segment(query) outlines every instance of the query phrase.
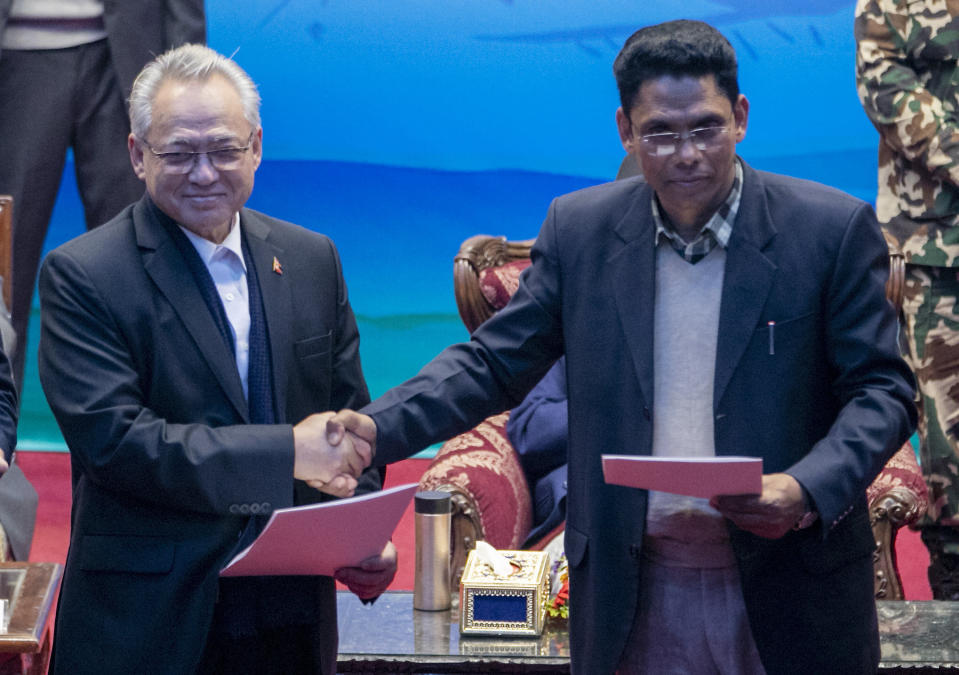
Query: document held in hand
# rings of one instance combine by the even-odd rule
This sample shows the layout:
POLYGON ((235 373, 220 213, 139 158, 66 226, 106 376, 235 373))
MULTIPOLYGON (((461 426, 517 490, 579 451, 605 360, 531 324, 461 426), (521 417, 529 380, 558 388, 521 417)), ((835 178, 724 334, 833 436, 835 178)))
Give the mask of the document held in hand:
POLYGON ((253 543, 234 558, 221 572, 221 576, 291 575, 333 575, 338 568, 355 566, 362 560, 381 553, 419 486, 412 483, 356 497, 274 511, 264 529, 253 543))
POLYGON ((613 455, 604 455, 602 459, 604 478, 606 483, 708 499, 717 495, 760 494, 762 490, 762 458, 734 456, 712 457, 668 457, 613 455))

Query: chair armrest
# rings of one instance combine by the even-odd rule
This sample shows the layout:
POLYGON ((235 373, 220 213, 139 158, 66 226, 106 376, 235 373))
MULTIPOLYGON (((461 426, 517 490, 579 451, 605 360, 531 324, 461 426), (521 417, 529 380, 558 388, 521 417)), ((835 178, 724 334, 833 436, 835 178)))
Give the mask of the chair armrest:
POLYGON ((426 490, 443 490, 451 493, 453 503, 451 542, 451 573, 456 588, 468 553, 478 540, 484 540, 499 549, 516 549, 520 547, 532 527, 532 506, 530 490, 517 455, 507 437, 505 428, 509 413, 502 413, 489 418, 473 429, 445 442, 420 480, 420 488, 426 490))
POLYGON ((875 516, 888 520, 898 528, 916 522, 925 511, 928 505, 928 492, 912 446, 907 441, 890 459, 877 477, 867 489, 867 497, 871 513, 875 510, 875 516))
POLYGON ((928 493, 911 444, 907 442, 890 460, 867 490, 870 519, 877 547, 874 554, 875 582, 875 592, 877 599, 903 599, 902 583, 898 570, 895 547, 895 540, 899 528, 916 522, 926 510, 928 503, 928 493))

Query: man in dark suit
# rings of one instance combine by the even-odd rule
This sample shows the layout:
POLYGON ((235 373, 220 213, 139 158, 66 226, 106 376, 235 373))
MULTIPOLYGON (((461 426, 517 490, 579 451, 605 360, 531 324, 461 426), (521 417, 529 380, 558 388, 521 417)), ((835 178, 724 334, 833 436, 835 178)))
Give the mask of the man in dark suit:
POLYGON ((14 196, 14 274, 13 323, 22 348, 10 354, 16 383, 22 388, 27 332, 38 265, 69 147, 73 150, 77 180, 88 230, 105 222, 143 194, 143 186, 131 170, 123 145, 130 128, 124 106, 136 74, 151 59, 174 45, 205 40, 204 1, 200 0, 0 0, 0 128, 4 156, 0 166, 0 193, 14 196))
POLYGON ((911 373, 897 354, 895 316, 884 295, 888 254, 870 205, 821 185, 753 170, 734 153, 746 130, 748 102, 738 89, 735 52, 716 30, 700 22, 676 21, 642 29, 628 39, 614 66, 622 106, 615 114, 623 145, 638 161, 647 182, 632 178, 575 192, 554 200, 532 251, 532 262, 510 304, 473 333, 471 343, 450 347, 408 382, 392 390, 357 414, 342 410, 336 422, 376 444, 375 464, 390 463, 437 439, 446 438, 519 401, 561 355, 566 355, 569 431, 566 549, 570 573, 570 635, 573 672, 874 673, 880 658, 871 555, 874 545, 863 491, 915 426, 911 373), (671 456, 745 455, 763 458, 762 493, 701 500, 605 484, 599 457, 604 453, 671 456))
MULTIPOLYGON (((159 56, 137 78, 130 100, 131 134, 127 143, 134 171, 146 184, 147 194, 108 223, 50 252, 41 270, 42 325, 39 360, 41 383, 71 452, 73 487, 72 531, 57 613, 52 671, 59 673, 334 673, 337 644, 333 578, 325 577, 261 577, 219 580, 218 575, 231 556, 250 543, 272 510, 322 500, 318 487, 338 495, 379 486, 382 477, 375 470, 360 477, 370 449, 327 444, 323 409, 364 405, 369 399, 358 356, 359 338, 335 248, 327 237, 244 208, 263 152, 257 88, 240 66, 202 45, 186 45, 159 56)), ((364 599, 384 590, 395 572, 395 549, 389 544, 381 555, 337 575, 364 599)))

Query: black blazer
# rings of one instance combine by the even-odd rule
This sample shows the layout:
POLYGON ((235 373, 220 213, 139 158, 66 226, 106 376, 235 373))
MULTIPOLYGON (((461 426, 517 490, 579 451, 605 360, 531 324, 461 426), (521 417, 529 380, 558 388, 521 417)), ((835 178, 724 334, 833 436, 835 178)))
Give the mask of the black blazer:
MULTIPOLYGON (((358 354, 359 337, 334 246, 329 238, 249 210, 241 209, 241 224, 259 280, 270 340, 278 425, 251 425, 235 363, 180 253, 159 220, 162 215, 146 196, 105 225, 64 244, 47 256, 40 275, 42 318, 39 358, 40 381, 71 452, 73 483, 72 531, 58 608, 53 659, 58 673, 141 673, 192 672, 200 658, 214 610, 220 569, 231 556, 250 515, 321 499, 323 495, 293 480, 293 424, 314 412, 364 405, 369 399, 358 354)), ((328 614, 317 626, 317 639, 334 650, 336 640, 334 584, 329 577, 303 577, 302 601, 319 603, 328 614)))
MULTIPOLYGON (((203 0, 104 0, 104 22, 113 65, 125 99, 129 96, 134 79, 145 64, 171 47, 189 42, 204 43, 206 34, 204 5, 203 0)), ((2 35, 13 0, 0 0, 0 35, 2 35)))
MULTIPOLYGON (((721 304, 714 387, 716 453, 763 457, 765 473, 788 471, 809 491, 821 515, 821 524, 771 542, 731 527, 749 617, 763 663, 769 673, 874 673, 880 658, 870 555, 874 546, 863 492, 887 459, 908 438, 916 423, 911 374, 897 353, 895 316, 884 296, 888 251, 869 205, 825 186, 744 168, 744 192, 727 253, 721 304), (768 321, 776 321, 774 354, 769 353, 768 321)), ((462 432, 490 414, 516 405, 559 356, 566 353, 569 396, 569 451, 566 542, 571 578, 570 601, 572 666, 575 673, 610 673, 619 661, 635 613, 647 492, 603 483, 600 458, 603 453, 650 454, 652 444, 654 240, 650 187, 635 178, 567 194, 554 201, 532 251, 532 261, 509 305, 478 329, 470 343, 449 348, 415 377, 366 407, 378 428, 377 462, 392 462, 429 443, 462 432)))

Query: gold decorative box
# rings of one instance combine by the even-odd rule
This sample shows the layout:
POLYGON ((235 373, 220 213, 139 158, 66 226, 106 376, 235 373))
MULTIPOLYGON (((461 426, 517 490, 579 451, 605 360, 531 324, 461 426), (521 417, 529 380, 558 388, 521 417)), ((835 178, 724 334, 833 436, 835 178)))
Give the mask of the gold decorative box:
POLYGON ((490 564, 479 558, 474 551, 470 551, 461 580, 460 591, 460 630, 463 635, 538 636, 543 632, 550 585, 548 570, 550 557, 544 551, 499 551, 511 564, 513 572, 507 576, 497 575, 490 564))

